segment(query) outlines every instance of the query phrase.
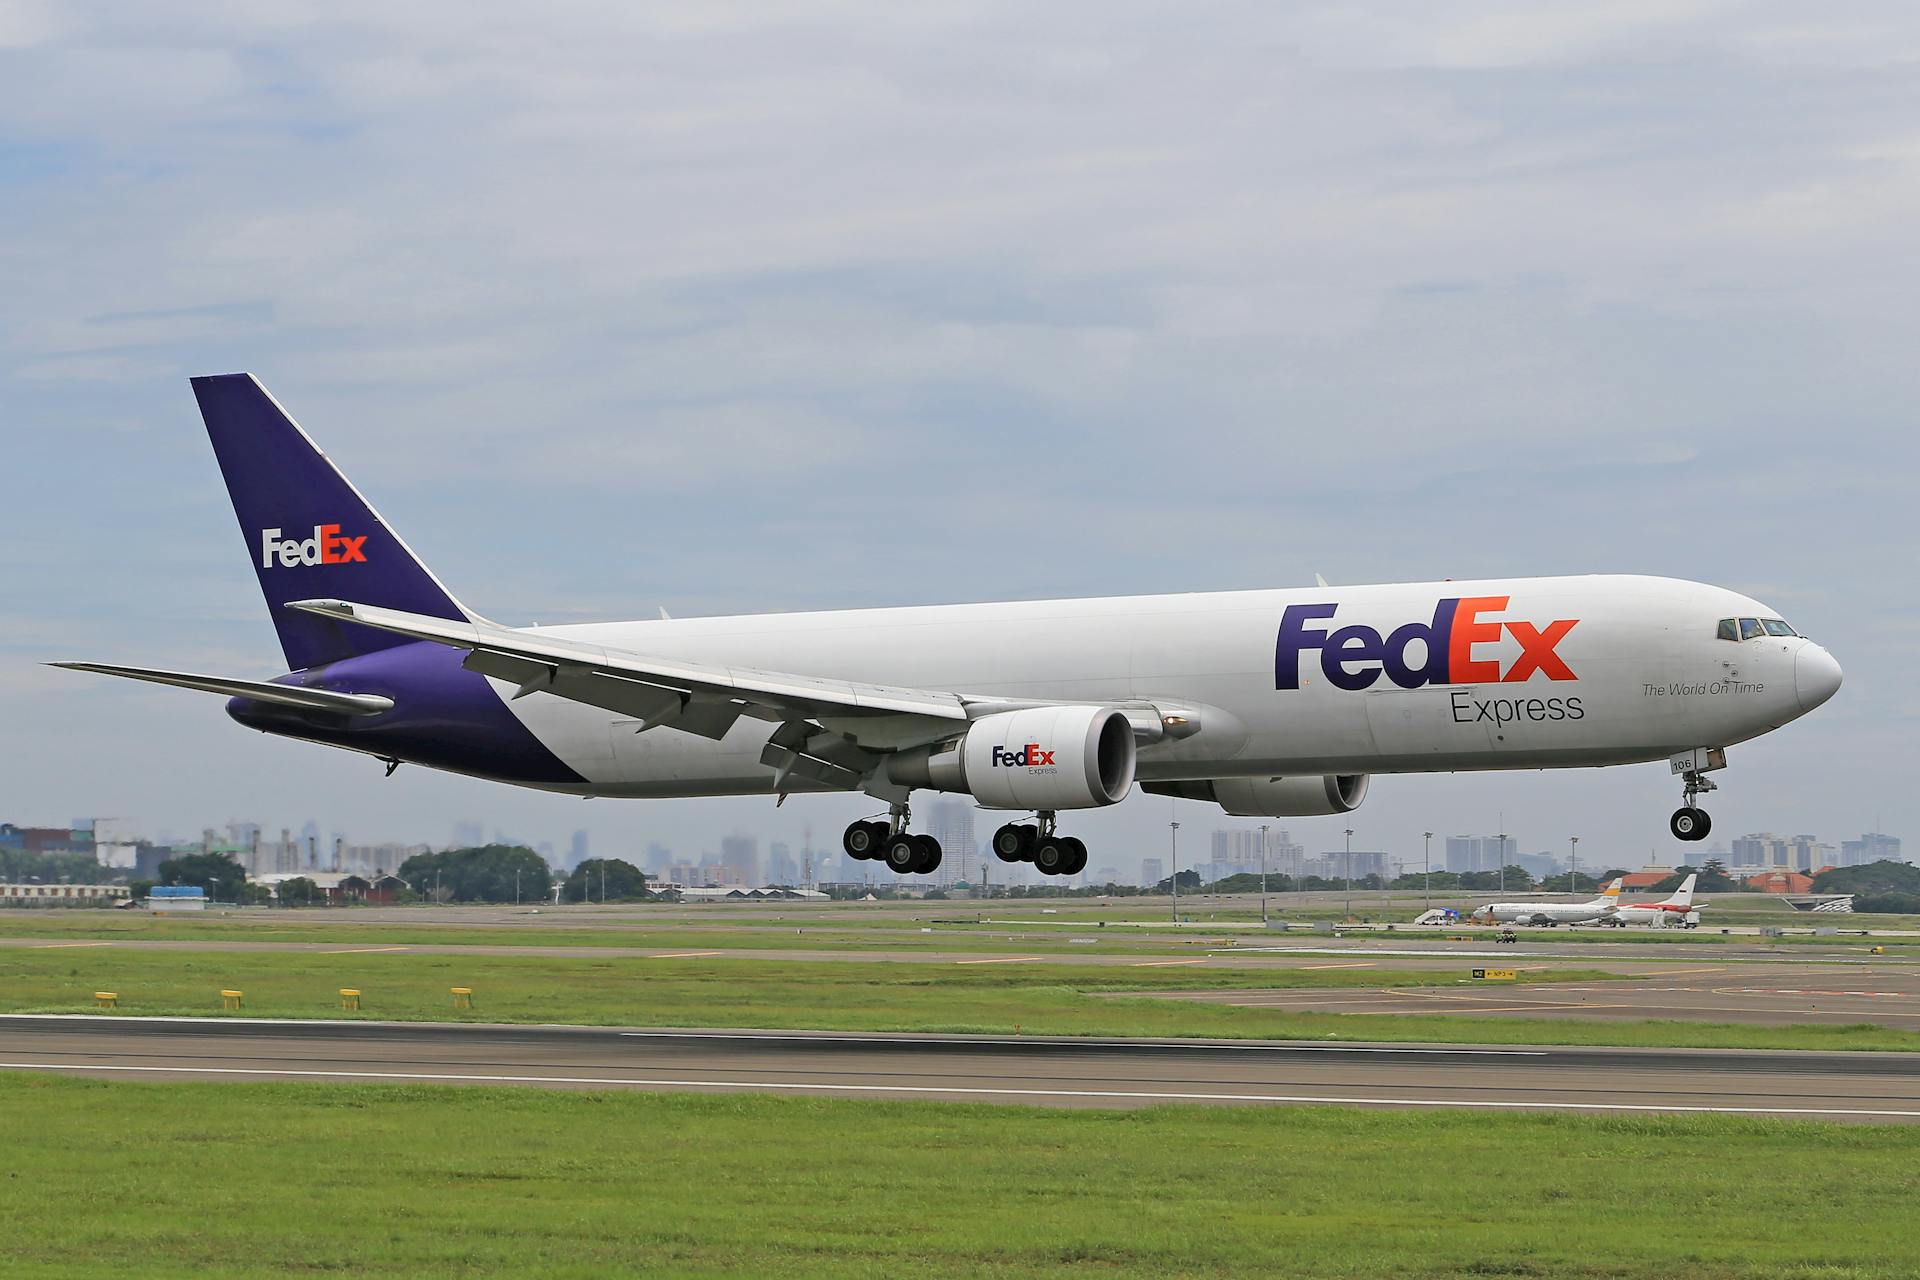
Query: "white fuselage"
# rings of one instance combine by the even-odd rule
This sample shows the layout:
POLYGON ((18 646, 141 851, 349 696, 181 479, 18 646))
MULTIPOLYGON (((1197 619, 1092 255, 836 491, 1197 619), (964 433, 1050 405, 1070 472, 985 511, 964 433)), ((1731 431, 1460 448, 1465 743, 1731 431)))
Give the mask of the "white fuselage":
MULTIPOLYGON (((1778 616, 1758 602, 1722 588, 1658 577, 1585 576, 1000 603, 570 625, 530 630, 660 657, 978 695, 1106 704, 1143 702, 1178 708, 1200 721, 1199 733, 1141 747, 1137 775, 1142 781, 1615 765, 1740 742, 1786 724, 1831 694, 1838 668, 1819 646, 1791 634, 1728 642, 1715 636, 1721 617, 1778 616), (1450 633, 1428 640, 1447 600, 1458 600, 1450 633)), ((665 796, 767 793, 776 775, 759 758, 773 725, 745 717, 719 742, 667 727, 635 733, 635 722, 565 698, 532 696, 507 703, 516 717, 587 782, 559 789, 604 795, 665 796)))
POLYGON ((1526 902, 1491 903, 1473 913, 1473 919, 1500 923, 1525 923, 1582 924, 1606 921, 1615 913, 1612 901, 1601 899, 1584 903, 1526 902))

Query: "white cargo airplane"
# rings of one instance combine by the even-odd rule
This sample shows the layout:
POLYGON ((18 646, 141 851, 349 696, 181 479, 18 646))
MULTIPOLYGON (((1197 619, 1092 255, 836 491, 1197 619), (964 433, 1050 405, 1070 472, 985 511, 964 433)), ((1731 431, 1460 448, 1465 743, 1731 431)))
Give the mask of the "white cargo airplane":
POLYGON ((1669 897, 1659 902, 1638 904, 1622 904, 1608 923, 1620 926, 1631 925, 1645 925, 1659 927, 1692 927, 1698 923, 1698 912, 1708 904, 1692 902, 1698 875, 1690 873, 1669 897))
POLYGON ((1608 922, 1615 912, 1623 882, 1622 878, 1614 878, 1598 897, 1583 903, 1536 902, 1499 902, 1487 904, 1472 913, 1471 918, 1478 922, 1552 926, 1562 924, 1572 925, 1608 922))
POLYGON ((970 794, 981 807, 1034 816, 994 832, 996 854, 1065 875, 1086 865, 1085 845, 1055 827, 1059 811, 1118 804, 1133 788, 1214 803, 1233 816, 1337 815, 1361 804, 1372 773, 1604 766, 1669 759, 1685 798, 1669 825, 1678 839, 1703 839, 1709 819, 1694 803, 1731 746, 1775 730, 1827 701, 1842 683, 1837 661, 1758 601, 1722 588, 1658 577, 1588 576, 1037 601, 527 627, 495 624, 459 604, 250 374, 194 378, 194 390, 290 670, 268 681, 85 663, 57 664, 226 694, 231 717, 258 730, 365 752, 394 769, 403 761, 566 794, 617 798, 862 791, 886 806, 886 818, 853 822, 842 837, 847 853, 917 874, 939 865, 939 844, 909 828, 913 790, 970 794))

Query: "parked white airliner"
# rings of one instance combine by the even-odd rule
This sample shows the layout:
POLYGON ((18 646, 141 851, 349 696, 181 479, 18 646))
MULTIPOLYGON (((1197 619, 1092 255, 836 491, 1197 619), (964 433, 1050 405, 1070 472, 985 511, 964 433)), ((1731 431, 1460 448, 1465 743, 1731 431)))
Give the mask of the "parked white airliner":
POLYGON ((57 664, 227 694, 229 715, 249 727, 407 762, 581 796, 633 797, 863 791, 887 806, 888 818, 849 825, 844 848, 908 874, 938 866, 939 844, 909 828, 911 791, 969 793, 981 807, 1035 816, 996 831, 995 852, 1064 875, 1086 865, 1085 845, 1055 828, 1059 811, 1118 804, 1133 788, 1216 803, 1233 816, 1341 814, 1361 804, 1372 773, 1602 766, 1670 759, 1685 799, 1669 825, 1679 839, 1703 839, 1709 819, 1694 803, 1731 746, 1777 729, 1830 699, 1842 683, 1836 660, 1758 601, 1717 587, 1659 577, 1587 576, 1019 602, 515 628, 485 620, 450 595, 250 374, 194 378, 193 387, 290 670, 268 681, 85 663, 57 664))
POLYGON ((1497 902, 1487 904, 1470 914, 1473 920, 1488 923, 1509 923, 1550 926, 1561 924, 1573 925, 1608 922, 1616 911, 1623 884, 1623 878, 1614 878, 1597 898, 1581 903, 1546 902, 1497 902))

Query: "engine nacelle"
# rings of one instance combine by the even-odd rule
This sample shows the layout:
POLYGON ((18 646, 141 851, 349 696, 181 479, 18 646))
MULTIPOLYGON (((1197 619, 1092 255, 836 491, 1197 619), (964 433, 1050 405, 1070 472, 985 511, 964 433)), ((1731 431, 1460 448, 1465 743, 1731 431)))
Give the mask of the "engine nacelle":
POLYGON ((1370 774, 1268 778, 1230 778, 1145 784, 1149 792, 1218 803, 1228 815, 1241 817, 1287 817, 1328 816, 1351 812, 1363 802, 1369 786, 1370 774))
POLYGON ((1111 707, 1058 705, 985 715, 971 724, 963 735, 936 748, 894 756, 889 777, 902 784, 971 794, 983 808, 1013 810, 1053 810, 1099 807, 1120 802, 1132 788, 1137 757, 1134 730, 1127 716, 1111 707))

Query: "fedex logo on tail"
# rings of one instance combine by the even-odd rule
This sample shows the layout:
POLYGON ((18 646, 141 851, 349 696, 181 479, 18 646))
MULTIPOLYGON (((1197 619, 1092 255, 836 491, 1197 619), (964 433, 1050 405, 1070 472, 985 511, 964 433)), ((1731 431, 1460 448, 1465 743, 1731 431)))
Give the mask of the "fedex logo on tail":
POLYGON ((280 528, 263 529, 261 533, 260 568, 329 564, 366 563, 364 548, 365 536, 342 536, 339 524, 314 525, 312 537, 284 539, 280 528))
POLYGON ((1029 743, 1017 751, 1010 751, 998 745, 991 747, 990 762, 993 767, 1037 767, 1054 765, 1056 750, 1044 750, 1039 743, 1029 743))
POLYGON ((1540 674, 1553 681, 1574 681, 1577 677, 1555 650, 1579 620, 1559 619, 1541 628, 1524 620, 1481 617, 1507 610, 1509 596, 1440 599, 1430 622, 1410 622, 1383 636, 1372 627, 1356 624, 1329 631, 1310 624, 1336 615, 1336 604, 1288 605, 1278 631, 1275 668, 1277 689, 1299 689, 1301 657, 1307 650, 1318 650, 1321 669, 1329 684, 1355 692, 1373 686, 1384 673, 1392 683, 1407 690, 1431 685, 1524 682, 1540 674), (1499 642, 1505 634, 1520 644, 1520 653, 1504 671, 1498 658, 1476 656, 1476 650, 1499 642), (1408 655, 1418 640, 1418 666, 1408 655))

